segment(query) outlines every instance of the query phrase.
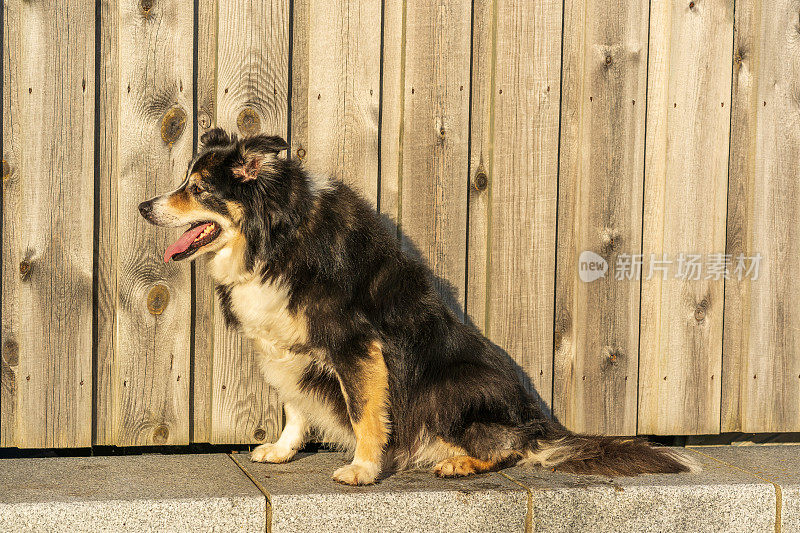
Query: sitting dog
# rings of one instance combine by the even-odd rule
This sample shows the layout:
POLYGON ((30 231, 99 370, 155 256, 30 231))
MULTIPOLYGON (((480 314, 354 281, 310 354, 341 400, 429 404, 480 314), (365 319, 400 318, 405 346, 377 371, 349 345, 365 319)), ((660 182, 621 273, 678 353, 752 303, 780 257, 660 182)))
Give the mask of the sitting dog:
POLYGON ((202 135, 200 153, 191 161, 184 181, 176 190, 139 204, 140 213, 154 225, 190 228, 164 252, 165 262, 212 254, 208 263, 226 323, 253 340, 264 377, 278 390, 285 407, 286 424, 278 441, 256 447, 251 460, 276 463, 290 461, 313 428, 321 438, 353 453, 353 462, 333 472, 334 480, 351 485, 372 484, 383 470, 432 467, 437 476, 450 477, 492 471, 519 463, 538 465, 567 472, 612 475, 688 471, 691 461, 667 449, 649 446, 643 439, 576 435, 548 418, 522 384, 511 361, 472 326, 459 321, 436 292, 429 267, 406 254, 369 204, 344 183, 307 172, 298 161, 277 156, 289 147, 282 138, 271 136, 237 137, 215 128, 202 135))

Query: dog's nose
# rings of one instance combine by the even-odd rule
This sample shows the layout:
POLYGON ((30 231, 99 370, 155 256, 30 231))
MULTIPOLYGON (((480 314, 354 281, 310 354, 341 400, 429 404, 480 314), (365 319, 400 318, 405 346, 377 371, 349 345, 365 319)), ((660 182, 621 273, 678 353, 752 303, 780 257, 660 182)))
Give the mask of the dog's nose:
POLYGON ((143 217, 148 218, 148 217, 152 211, 152 205, 151 201, 145 201, 141 203, 140 203, 138 207, 138 208, 140 212, 143 217))

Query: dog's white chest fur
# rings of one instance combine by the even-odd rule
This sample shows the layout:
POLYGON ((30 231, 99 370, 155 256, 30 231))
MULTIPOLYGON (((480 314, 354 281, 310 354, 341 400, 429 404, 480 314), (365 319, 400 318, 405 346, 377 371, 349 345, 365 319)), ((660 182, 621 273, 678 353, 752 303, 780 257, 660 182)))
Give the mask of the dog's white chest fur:
POLYGON ((257 347, 266 357, 283 358, 285 351, 296 345, 307 341, 304 321, 289 312, 289 296, 286 287, 279 282, 263 283, 258 276, 247 282, 233 285, 230 290, 231 310, 240 322, 243 333, 257 343, 257 347))
POLYGON ((283 358, 285 351, 293 346, 307 342, 307 333, 304 317, 290 312, 288 287, 281 280, 263 281, 260 275, 248 272, 243 268, 242 245, 232 244, 220 250, 211 260, 210 265, 213 277, 220 283, 228 286, 230 291, 230 309, 240 324, 243 333, 255 343, 257 349, 267 357, 283 358))
MULTIPOLYGON (((277 389, 282 401, 290 403, 302 412, 312 427, 316 428, 323 440, 335 443, 344 448, 350 448, 355 445, 351 428, 342 426, 332 412, 330 406, 320 399, 301 390, 299 385, 305 370, 314 356, 306 351, 294 352, 292 348, 307 342, 307 330, 304 316, 289 311, 289 295, 287 286, 279 280, 264 283, 259 275, 242 274, 241 257, 235 245, 220 250, 210 262, 211 271, 215 280, 230 287, 230 309, 240 324, 243 334, 252 340, 257 356, 257 362, 266 380, 277 389)), ((319 362, 324 358, 314 358, 319 362)))

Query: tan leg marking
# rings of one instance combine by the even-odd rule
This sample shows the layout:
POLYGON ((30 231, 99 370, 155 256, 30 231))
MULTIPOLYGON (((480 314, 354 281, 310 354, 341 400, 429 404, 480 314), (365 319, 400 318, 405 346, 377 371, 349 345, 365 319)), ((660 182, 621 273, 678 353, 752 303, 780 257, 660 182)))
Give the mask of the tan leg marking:
MULTIPOLYGON (((388 442, 389 424, 387 411, 388 405, 388 371, 385 364, 380 343, 374 341, 370 346, 367 357, 362 363, 359 395, 362 406, 360 419, 356 422, 351 420, 356 439, 354 458, 352 463, 337 470, 333 475, 333 480, 350 485, 372 484, 380 472, 384 448, 388 442)), ((350 400, 343 387, 345 398, 349 405, 350 400)))
POLYGON ((434 473, 440 477, 455 477, 500 470, 514 465, 523 457, 519 451, 508 449, 506 450, 500 450, 491 454, 488 460, 483 460, 467 455, 461 455, 453 457, 440 461, 434 468, 434 473))
POLYGON ((489 461, 485 461, 466 455, 459 456, 446 459, 438 463, 434 468, 434 473, 440 477, 455 477, 466 476, 491 471, 495 469, 497 463, 489 461))

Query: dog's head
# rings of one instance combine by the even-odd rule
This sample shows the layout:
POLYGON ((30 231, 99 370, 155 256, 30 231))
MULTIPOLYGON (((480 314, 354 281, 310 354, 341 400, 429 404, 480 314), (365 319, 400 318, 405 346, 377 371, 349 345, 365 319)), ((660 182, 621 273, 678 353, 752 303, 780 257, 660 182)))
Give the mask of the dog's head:
MULTIPOLYGON (((231 136, 221 129, 215 128, 201 136, 202 149, 190 164, 184 181, 176 190, 143 202, 139 206, 140 214, 152 224, 169 227, 190 226, 179 239, 167 248, 164 255, 164 261, 195 258, 204 253, 220 250, 233 239, 244 235, 249 247, 257 242, 262 245, 268 230, 264 221, 281 218, 268 213, 270 209, 280 211, 282 202, 287 199, 292 188, 291 174, 282 171, 281 165, 287 162, 277 157, 278 153, 289 148, 281 137, 261 135, 238 140, 235 134, 231 136)), ((255 250, 251 250, 248 255, 252 256, 255 250)))

